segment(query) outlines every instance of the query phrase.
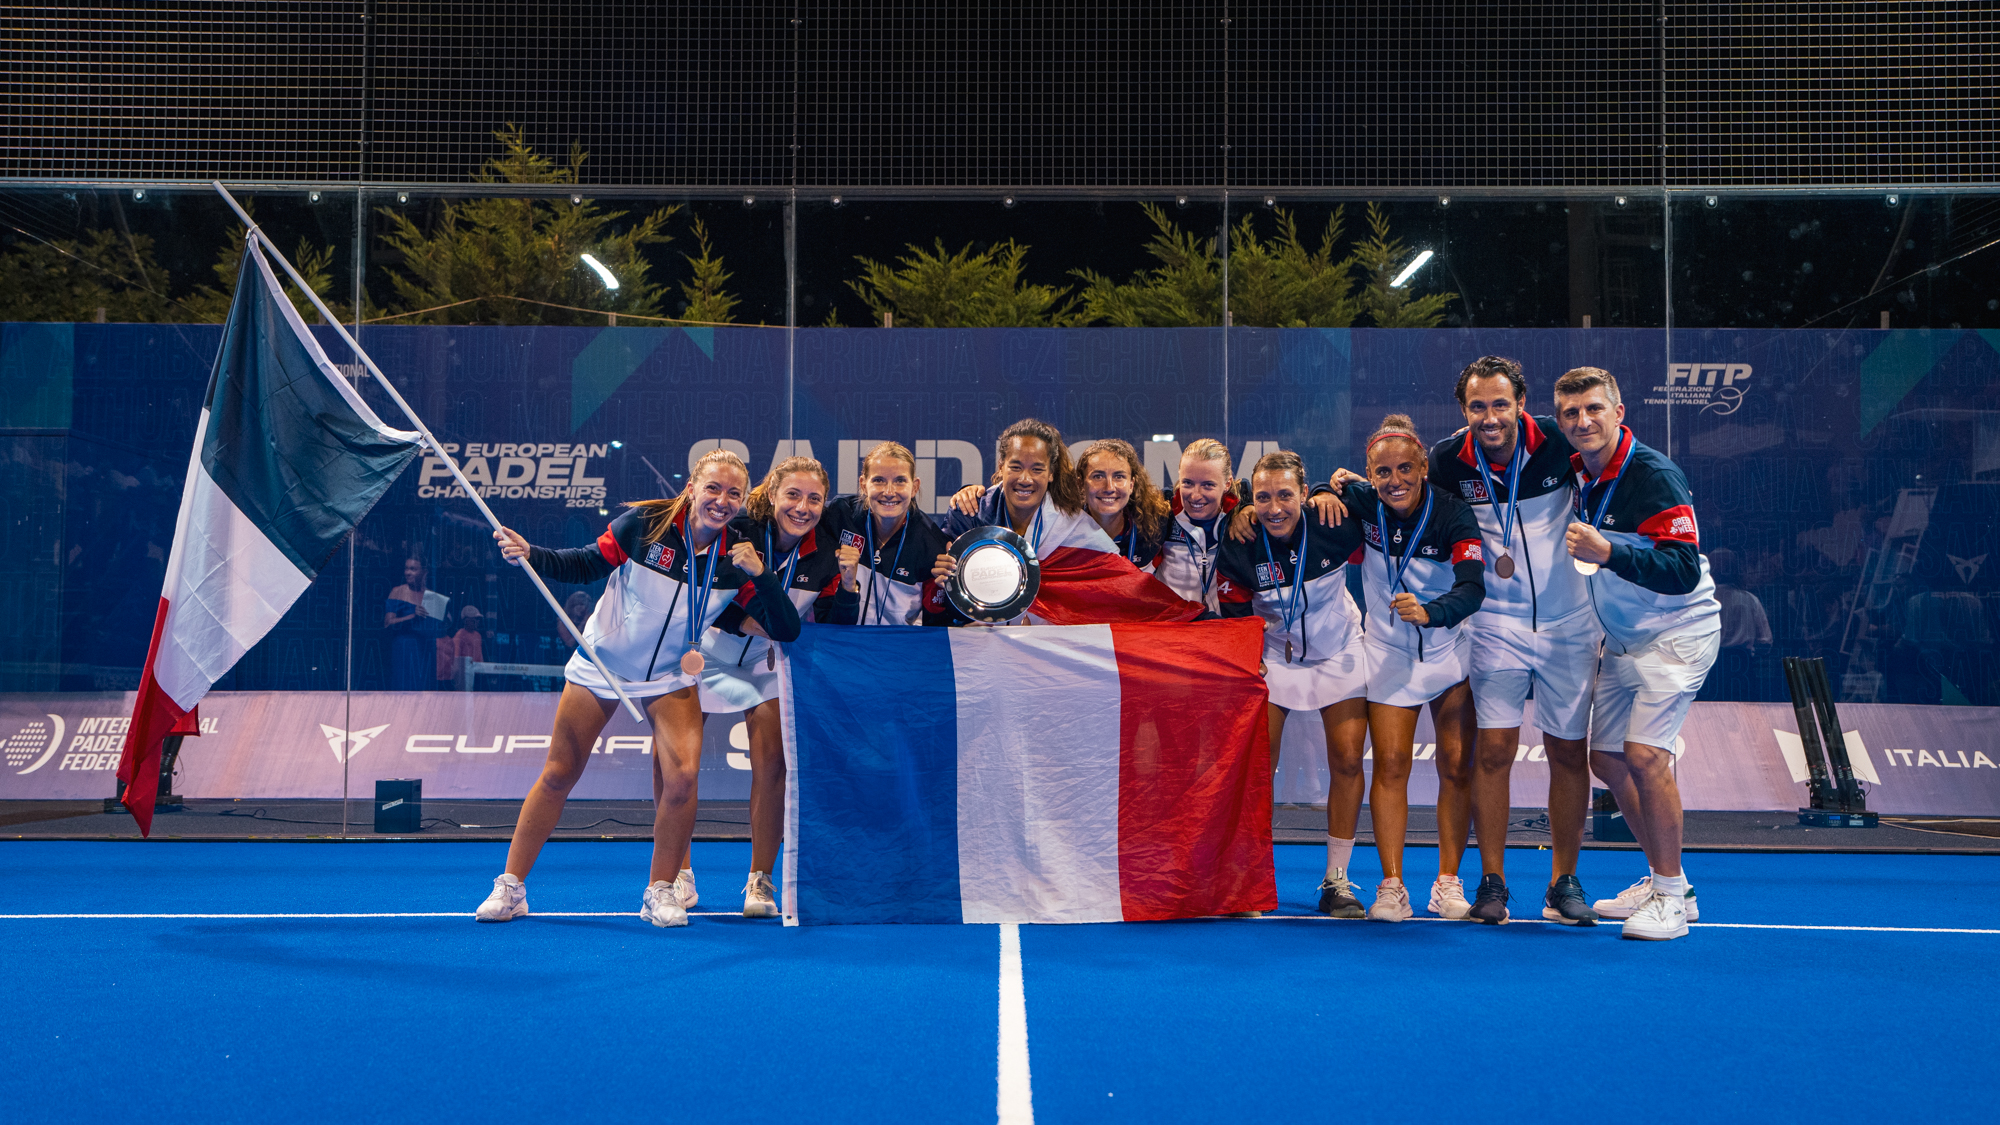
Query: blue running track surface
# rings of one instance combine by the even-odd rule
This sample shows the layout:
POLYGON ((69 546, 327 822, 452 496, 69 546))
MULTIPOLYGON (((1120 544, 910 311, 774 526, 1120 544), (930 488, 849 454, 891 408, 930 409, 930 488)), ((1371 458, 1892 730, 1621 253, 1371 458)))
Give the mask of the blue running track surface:
MULTIPOLYGON (((469 918, 504 859, 503 844, 13 842, 0 881, 0 938, 7 955, 0 1099, 6 1121, 732 1120, 994 1122, 997 1111, 1001 943, 996 926, 867 926, 791 929, 738 916, 747 844, 695 845, 703 900, 689 928, 657 931, 636 918, 649 844, 551 844, 529 884, 535 917, 482 927, 469 918)), ((1703 919, 1687 939, 1662 944, 1619 941, 1615 923, 1579 930, 1538 922, 1546 853, 1510 852, 1517 924, 1333 922, 1310 914, 1324 851, 1279 847, 1280 915, 1254 920, 1019 928, 1033 1117, 1040 1122, 1644 1118, 1689 1122, 1809 1118, 1990 1120, 2000 987, 2000 857, 1696 854, 1688 860, 1703 919)), ((1635 853, 1587 852, 1581 873, 1591 897, 1609 897, 1644 871, 1635 853)), ((1410 851, 1412 899, 1422 909, 1436 852, 1410 851)), ((1353 875, 1371 897, 1373 852, 1361 851, 1353 875)))

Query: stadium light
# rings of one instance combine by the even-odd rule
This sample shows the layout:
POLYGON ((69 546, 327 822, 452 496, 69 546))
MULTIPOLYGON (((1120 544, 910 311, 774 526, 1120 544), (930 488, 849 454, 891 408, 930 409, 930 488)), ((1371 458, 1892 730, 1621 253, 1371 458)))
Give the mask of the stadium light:
POLYGON ((602 280, 606 288, 610 290, 616 290, 620 287, 620 283, 607 267, 588 253, 581 255, 581 260, 595 271, 602 280))
POLYGON ((1390 284, 1390 288, 1401 288, 1433 255, 1433 251, 1427 249, 1420 252, 1399 274, 1390 284))

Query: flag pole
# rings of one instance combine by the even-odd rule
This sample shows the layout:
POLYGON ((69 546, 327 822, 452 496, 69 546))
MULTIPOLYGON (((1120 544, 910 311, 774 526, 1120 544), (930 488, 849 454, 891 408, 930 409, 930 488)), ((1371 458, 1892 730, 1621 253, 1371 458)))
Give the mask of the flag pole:
MULTIPOLYGON (((456 482, 497 533, 503 526, 451 456, 445 452, 431 431, 381 370, 286 258, 273 247, 265 244, 269 254, 371 373, 422 436, 424 442, 445 464, 456 482)), ((640 709, 625 693, 618 678, 608 670, 583 631, 572 626, 571 630, 580 647, 612 688, 634 720, 643 724, 646 720, 640 709)), ((561 620, 568 622, 567 616, 543 580, 524 556, 516 563, 529 577, 543 598, 561 620)), ((247 231, 262 244, 261 229, 220 181, 211 181, 213 187, 245 224, 247 231)))

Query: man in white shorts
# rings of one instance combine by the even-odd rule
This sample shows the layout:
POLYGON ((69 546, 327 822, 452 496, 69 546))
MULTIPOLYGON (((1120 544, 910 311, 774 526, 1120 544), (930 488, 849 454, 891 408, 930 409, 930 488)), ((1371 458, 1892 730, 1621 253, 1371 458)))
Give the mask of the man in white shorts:
POLYGON ((1472 819, 1479 836, 1484 873, 1465 917, 1492 925, 1508 921, 1503 858, 1510 814, 1511 776, 1530 688, 1550 774, 1548 806, 1553 870, 1543 898, 1543 918, 1568 925, 1593 926, 1597 921, 1576 874, 1590 792, 1586 733, 1602 635, 1583 576, 1572 566, 1563 542, 1573 503, 1572 447, 1552 419, 1525 413, 1526 383, 1516 360, 1485 355, 1464 368, 1455 390, 1467 427, 1433 446, 1429 457, 1435 482, 1470 504, 1482 531, 1486 570, 1486 600, 1465 624, 1471 643, 1470 679, 1479 729, 1471 783, 1472 819))
POLYGON ((1685 936, 1696 902, 1681 865, 1682 808, 1673 769, 1681 725, 1720 648, 1720 608, 1699 539, 1686 477, 1665 455, 1638 442, 1623 424, 1625 413, 1616 380, 1602 369, 1578 367, 1555 383, 1556 421, 1577 452, 1571 460, 1577 475, 1576 520, 1566 530, 1567 552, 1583 576, 1605 636, 1593 692, 1589 757, 1592 770, 1609 786, 1649 861, 1649 875, 1615 898, 1599 901, 1594 908, 1605 917, 1625 918, 1621 937, 1662 941, 1685 936))

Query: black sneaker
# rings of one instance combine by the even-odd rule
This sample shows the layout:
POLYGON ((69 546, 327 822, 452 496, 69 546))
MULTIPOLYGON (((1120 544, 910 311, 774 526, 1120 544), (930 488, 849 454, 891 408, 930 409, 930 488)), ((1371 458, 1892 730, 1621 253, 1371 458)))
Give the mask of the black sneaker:
POLYGON ((1320 896, 1317 911, 1330 917, 1340 919, 1361 919, 1366 917, 1366 910, 1354 894, 1354 885, 1343 877, 1328 877, 1320 886, 1320 896))
POLYGON ((1573 926, 1595 926, 1601 916, 1589 906, 1578 878, 1573 875, 1562 875, 1547 890, 1542 915, 1547 920, 1573 926))
POLYGON ((1502 876, 1487 873, 1481 880, 1476 890, 1474 901, 1466 916, 1467 920, 1493 925, 1505 925, 1509 920, 1510 916, 1506 905, 1510 897, 1502 876))

